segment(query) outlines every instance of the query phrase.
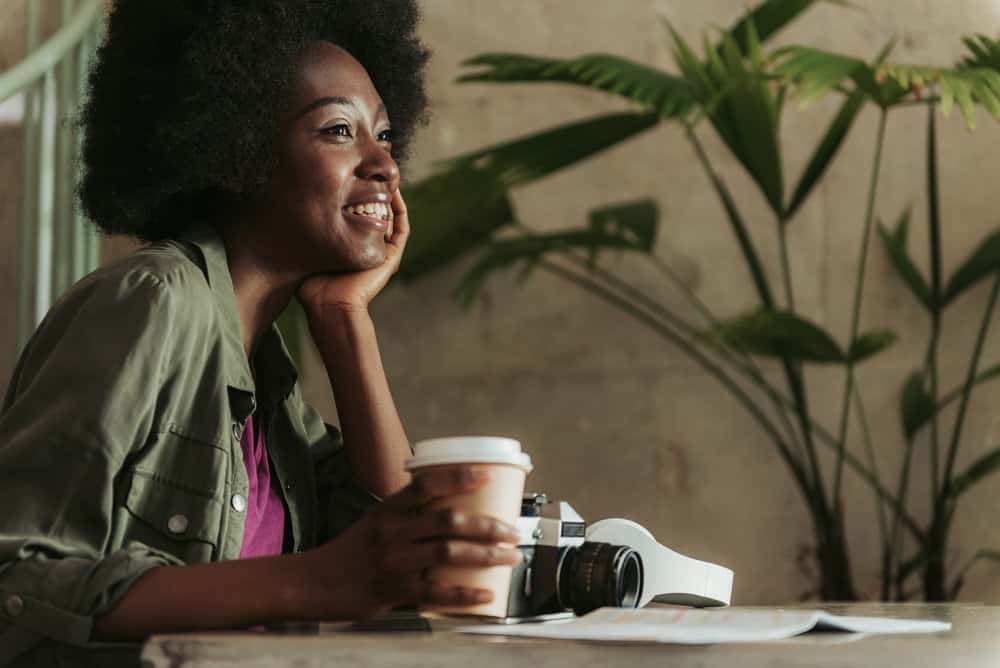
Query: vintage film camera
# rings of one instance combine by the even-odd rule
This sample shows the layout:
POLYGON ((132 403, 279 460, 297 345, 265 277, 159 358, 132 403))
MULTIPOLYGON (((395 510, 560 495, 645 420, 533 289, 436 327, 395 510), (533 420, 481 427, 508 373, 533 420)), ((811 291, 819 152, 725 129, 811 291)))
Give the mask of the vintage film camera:
POLYGON ((525 558, 513 570, 508 598, 507 621, 518 621, 572 614, 582 615, 602 606, 640 608, 654 599, 660 602, 701 607, 728 606, 731 599, 733 572, 727 568, 689 558, 663 546, 642 526, 625 519, 606 519, 589 526, 567 502, 549 502, 544 494, 525 495, 517 524, 520 534, 519 548, 525 558))

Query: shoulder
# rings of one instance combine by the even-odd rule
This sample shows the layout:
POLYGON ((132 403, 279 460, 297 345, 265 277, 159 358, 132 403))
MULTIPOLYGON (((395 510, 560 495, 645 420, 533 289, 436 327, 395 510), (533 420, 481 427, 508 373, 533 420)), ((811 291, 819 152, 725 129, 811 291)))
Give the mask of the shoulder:
POLYGON ((46 349, 65 339, 83 336, 88 339, 99 335, 103 340, 102 346, 111 346, 116 342, 122 346, 143 344, 159 347, 177 340, 195 338, 208 334, 216 325, 217 316, 211 290, 195 256, 186 251, 179 242, 164 242, 141 248, 92 272, 67 290, 52 306, 33 337, 35 347, 46 349))
POLYGON ((182 242, 166 241, 142 247, 95 271, 78 284, 82 290, 110 290, 127 293, 132 288, 157 291, 169 298, 208 298, 211 292, 195 251, 187 248, 182 242))
POLYGON ((195 254, 179 242, 170 241, 145 246, 94 271, 69 289, 53 306, 53 313, 67 309, 71 311, 113 308, 117 306, 127 306, 132 315, 146 304, 153 318, 158 311, 164 317, 204 318, 211 315, 212 293, 195 254))

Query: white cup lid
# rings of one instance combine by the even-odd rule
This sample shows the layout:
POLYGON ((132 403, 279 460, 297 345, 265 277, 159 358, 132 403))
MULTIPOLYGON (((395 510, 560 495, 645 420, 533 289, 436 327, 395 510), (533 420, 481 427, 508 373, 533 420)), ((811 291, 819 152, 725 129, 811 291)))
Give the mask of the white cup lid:
POLYGON ((516 466, 528 473, 533 469, 530 456, 522 451, 518 441, 510 438, 478 436, 460 436, 423 440, 414 445, 414 456, 406 461, 405 469, 409 471, 414 469, 431 466, 465 463, 479 463, 502 464, 516 466))

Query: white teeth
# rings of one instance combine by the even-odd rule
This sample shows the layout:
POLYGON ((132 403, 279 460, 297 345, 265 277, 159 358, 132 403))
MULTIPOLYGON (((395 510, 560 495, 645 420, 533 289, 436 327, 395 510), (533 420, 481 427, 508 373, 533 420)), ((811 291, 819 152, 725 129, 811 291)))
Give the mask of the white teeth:
POLYGON ((378 218, 387 221, 390 217, 389 207, 385 204, 380 202, 370 202, 366 203, 345 207, 346 211, 359 215, 378 218))

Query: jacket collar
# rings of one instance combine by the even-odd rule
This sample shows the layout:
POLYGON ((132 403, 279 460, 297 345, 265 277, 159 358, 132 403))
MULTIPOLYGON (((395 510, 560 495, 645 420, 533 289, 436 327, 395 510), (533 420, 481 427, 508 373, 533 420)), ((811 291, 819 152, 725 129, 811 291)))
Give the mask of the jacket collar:
POLYGON ((256 385, 243 347, 243 326, 238 313, 235 293, 229 269, 226 251, 222 238, 212 226, 203 223, 194 227, 179 239, 198 249, 204 274, 213 294, 215 305, 219 313, 222 332, 227 384, 231 390, 230 395, 237 400, 233 402, 234 412, 244 419, 252 413, 256 404, 269 409, 287 397, 292 391, 297 380, 297 371, 276 325, 264 334, 254 354, 254 366, 257 376, 256 385))

